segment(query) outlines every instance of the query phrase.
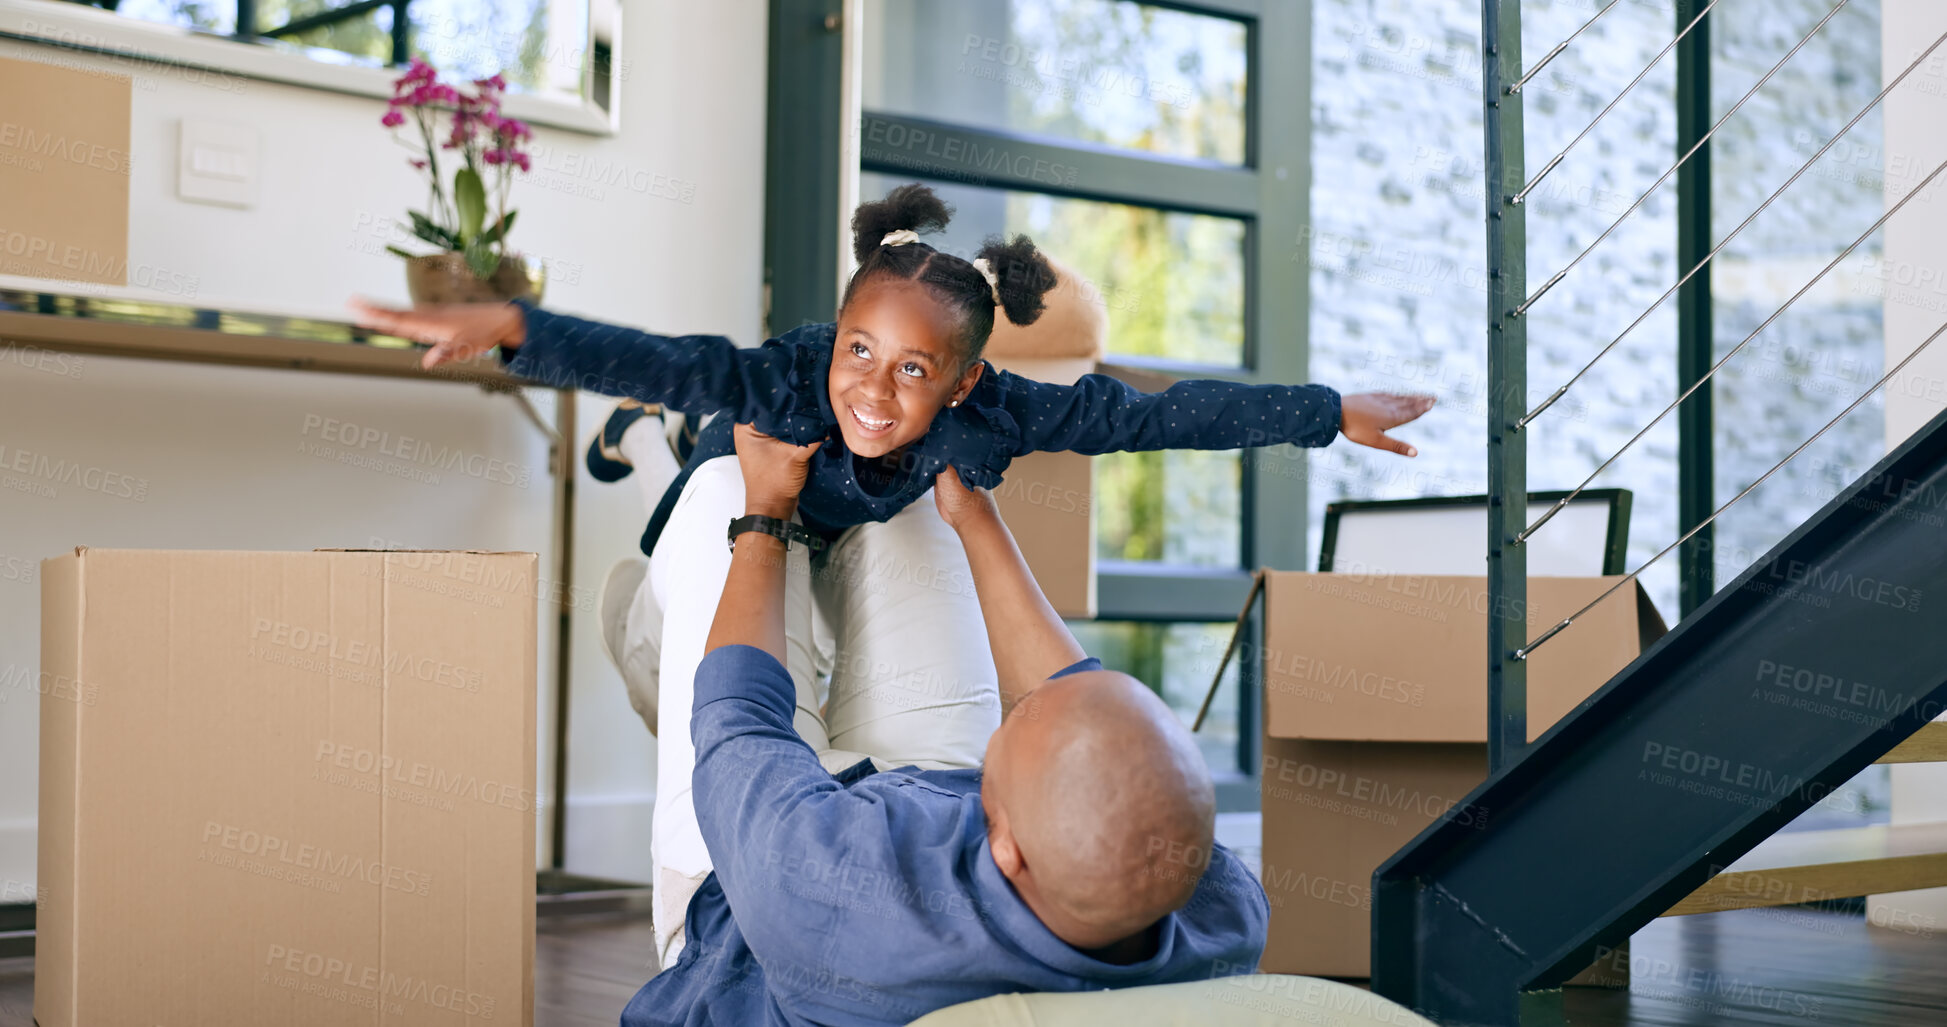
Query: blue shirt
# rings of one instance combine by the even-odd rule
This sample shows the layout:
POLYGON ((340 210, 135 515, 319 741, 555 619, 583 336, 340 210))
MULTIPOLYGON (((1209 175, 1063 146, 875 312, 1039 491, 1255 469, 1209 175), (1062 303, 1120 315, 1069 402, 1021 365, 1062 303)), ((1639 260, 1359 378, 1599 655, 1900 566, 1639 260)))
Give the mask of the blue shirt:
MULTIPOLYGON (((792 727, 795 687, 779 661, 754 646, 728 645, 710 651, 698 666, 691 730, 698 757, 692 781, 697 820, 715 866, 688 906, 684 946, 675 963, 639 989, 622 1014, 621 1025, 903 1025, 937 1008, 1007 992, 1088 990, 1203 979, 1255 968, 1266 942, 1268 904, 1261 886, 1227 849, 1217 844, 1189 903, 1159 921, 1155 953, 1137 964, 1119 965, 1095 960, 1058 939, 1020 899, 990 856, 976 770, 881 772, 865 760, 837 776, 827 773, 792 727)), ((1092 657, 1060 673, 1101 667, 1092 657)))
POLYGON ((807 324, 750 349, 717 335, 664 336, 545 310, 524 297, 513 300, 526 318, 523 343, 500 356, 510 374, 558 388, 572 388, 663 404, 696 418, 718 410, 728 415, 714 419, 644 534, 642 549, 648 554, 690 470, 712 456, 733 452, 732 423, 752 423, 759 431, 802 445, 825 441, 812 460, 797 509, 804 524, 828 537, 855 524, 887 520, 926 492, 941 469, 952 464, 968 486, 996 489, 1012 459, 1032 452, 1068 450, 1088 454, 1136 450, 1185 449, 1223 450, 1290 443, 1313 448, 1335 440, 1341 420, 1341 395, 1326 385, 1247 384, 1215 380, 1182 380, 1157 393, 1144 393, 1106 374, 1085 374, 1073 386, 1041 382, 988 366, 961 405, 941 409, 926 433, 895 460, 858 459, 846 447, 829 399, 828 376, 836 330, 835 323, 807 324))

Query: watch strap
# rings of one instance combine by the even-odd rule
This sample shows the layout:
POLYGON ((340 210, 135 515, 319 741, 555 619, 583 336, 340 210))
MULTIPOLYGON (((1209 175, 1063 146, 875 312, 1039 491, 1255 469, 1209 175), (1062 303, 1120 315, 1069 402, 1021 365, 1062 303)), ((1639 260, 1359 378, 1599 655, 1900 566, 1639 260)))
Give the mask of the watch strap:
POLYGON ((771 535, 786 543, 787 548, 792 541, 802 542, 809 550, 816 552, 824 547, 825 540, 800 524, 760 514, 748 514, 732 519, 729 523, 727 538, 730 547, 734 552, 736 536, 747 532, 756 531, 771 535))

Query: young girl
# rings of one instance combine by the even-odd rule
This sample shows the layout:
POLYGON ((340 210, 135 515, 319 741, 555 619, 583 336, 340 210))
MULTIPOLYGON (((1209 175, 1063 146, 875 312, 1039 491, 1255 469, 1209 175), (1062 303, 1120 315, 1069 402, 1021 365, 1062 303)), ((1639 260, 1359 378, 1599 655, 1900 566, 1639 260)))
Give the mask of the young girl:
MULTIPOLYGON (((712 866, 689 797, 695 756, 687 728, 694 675, 729 565, 724 529, 746 506, 731 433, 736 422, 798 445, 814 444, 796 518, 833 543, 819 555, 840 572, 812 579, 804 547, 792 544, 787 588, 788 670, 799 693, 796 729, 835 774, 868 755, 885 766, 977 767, 1000 716, 993 665, 978 603, 968 591, 938 584, 972 580, 958 541, 924 498, 943 468, 952 466, 963 484, 993 489, 1014 458, 1038 450, 1226 449, 1285 443, 1322 447, 1341 432, 1356 442, 1414 455, 1383 432, 1423 414, 1431 399, 1383 394, 1341 396, 1328 387, 1185 381, 1148 395, 1106 375, 1088 374, 1072 386, 1047 384, 993 369, 980 355, 1001 311, 1017 326, 1037 321, 1056 275, 1026 236, 989 240, 972 263, 919 242, 918 231, 943 228, 950 212, 929 189, 910 184, 858 209, 853 221, 859 269, 848 283, 836 323, 808 324, 748 350, 717 336, 666 337, 547 311, 526 300, 397 311, 361 305, 361 324, 432 343, 425 366, 474 357, 499 344, 508 371, 525 378, 667 406, 694 418, 714 412, 674 484, 649 498, 660 503, 642 544, 650 558, 612 648, 635 707, 659 738, 651 859, 657 948, 664 966, 682 949, 684 909, 712 866), (938 571, 924 578, 885 571, 859 588, 850 570, 920 566, 938 571), (653 546, 667 521, 671 546, 653 546)), ((645 471, 650 458, 675 463, 639 411, 624 410, 607 441, 645 471)))
MULTIPOLYGON (((716 412, 685 463, 684 476, 711 457, 732 453, 731 424, 752 423, 760 432, 804 446, 822 440, 798 507, 803 524, 828 540, 850 525, 884 521, 928 491, 940 469, 951 464, 969 487, 996 488, 1013 458, 1044 449, 1094 454, 1123 450, 1232 449, 1288 443, 1318 448, 1338 437, 1411 456, 1414 448, 1384 433, 1425 413, 1433 398, 1372 392, 1344 397, 1325 385, 1242 384, 1217 380, 1187 380, 1147 395, 1106 374, 1088 374, 1071 386, 1044 383, 992 368, 981 356, 999 311, 1020 326, 1036 321, 1056 274, 1026 235, 990 237, 972 262, 920 242, 918 233, 945 228, 951 211, 928 187, 910 183, 858 208, 852 222, 858 268, 847 285, 835 322, 804 325, 750 349, 713 334, 669 337, 547 311, 527 299, 399 312, 355 302, 365 325, 432 343, 424 367, 473 358, 496 346, 509 373, 557 388, 577 388, 671 408, 693 419, 716 412)), ((641 545, 648 555, 685 480, 679 477, 650 521, 641 545)))

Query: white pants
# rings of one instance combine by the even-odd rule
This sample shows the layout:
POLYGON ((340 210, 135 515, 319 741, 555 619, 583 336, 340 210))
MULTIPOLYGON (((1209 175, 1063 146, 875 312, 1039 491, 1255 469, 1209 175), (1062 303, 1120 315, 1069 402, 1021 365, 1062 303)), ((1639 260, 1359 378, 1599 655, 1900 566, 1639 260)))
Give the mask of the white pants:
MULTIPOLYGON (((787 668, 797 686, 796 728, 830 772, 869 757, 880 770, 909 764, 930 769, 977 767, 1000 718, 997 678, 968 563, 958 537, 939 516, 930 491, 889 521, 851 527, 813 561, 801 545, 790 546, 785 591, 787 668)), ((658 746, 656 799, 652 840, 652 914, 662 966, 671 965, 682 945, 683 912, 712 866, 693 811, 690 781, 695 755, 689 732, 694 677, 731 562, 724 534, 729 521, 745 512, 743 482, 736 456, 717 457, 696 468, 672 512, 627 618, 624 664, 657 666, 657 674, 627 674, 632 689, 657 688, 653 708, 639 694, 631 696, 639 712, 655 709, 658 746)))

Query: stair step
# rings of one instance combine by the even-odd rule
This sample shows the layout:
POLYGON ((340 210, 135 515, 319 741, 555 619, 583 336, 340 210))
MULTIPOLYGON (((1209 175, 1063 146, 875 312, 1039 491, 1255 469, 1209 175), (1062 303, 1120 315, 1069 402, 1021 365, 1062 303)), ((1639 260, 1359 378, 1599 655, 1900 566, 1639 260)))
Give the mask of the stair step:
POLYGON ((1661 915, 1674 916, 1765 906, 1778 906, 1943 886, 1947 886, 1947 823, 1917 824, 1776 833, 1661 915))
POLYGON ((1947 722, 1931 722, 1875 762, 1882 764, 1894 764, 1940 762, 1947 762, 1947 722))

